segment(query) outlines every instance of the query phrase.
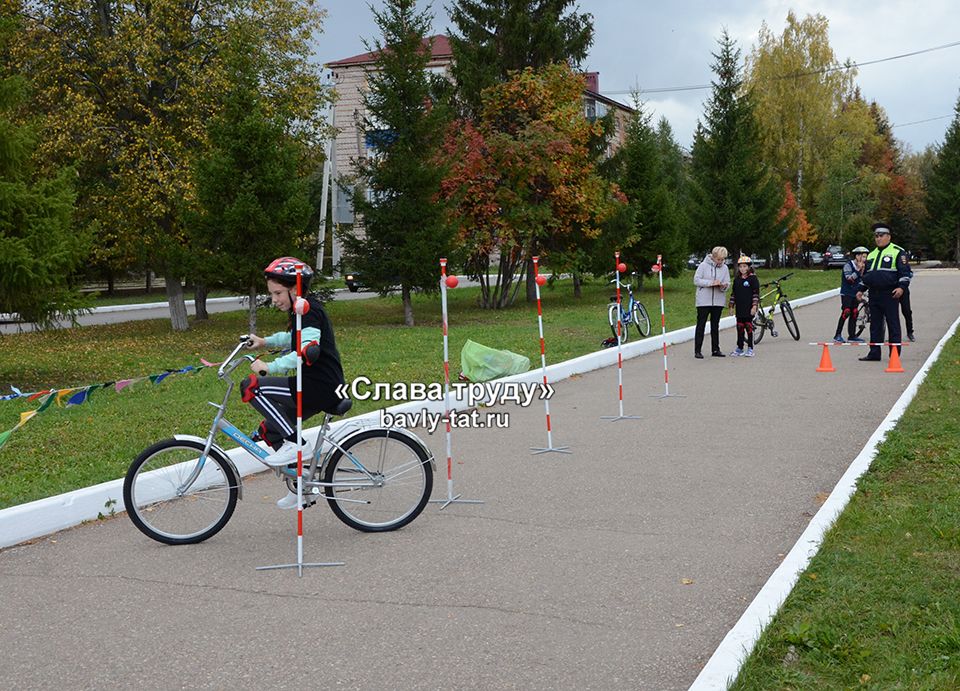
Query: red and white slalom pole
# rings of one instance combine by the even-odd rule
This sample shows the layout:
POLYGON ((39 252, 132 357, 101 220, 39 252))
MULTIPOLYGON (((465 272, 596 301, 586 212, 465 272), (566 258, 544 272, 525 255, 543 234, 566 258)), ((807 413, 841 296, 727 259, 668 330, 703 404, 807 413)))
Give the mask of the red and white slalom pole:
POLYGON ((304 567, 336 566, 343 565, 343 562, 318 563, 303 563, 303 556, 303 466, 303 448, 302 425, 303 418, 302 403, 302 364, 303 360, 302 345, 302 315, 309 311, 309 302, 302 297, 302 273, 303 265, 296 264, 296 288, 297 296, 292 306, 295 314, 295 351, 297 355, 296 380, 296 408, 297 482, 297 563, 259 567, 258 570, 268 570, 290 568, 297 568, 298 576, 302 577, 304 567))
POLYGON ((446 275, 447 258, 440 258, 441 279, 440 283, 442 314, 442 322, 444 385, 444 417, 446 424, 446 449, 448 477, 447 484, 448 493, 445 499, 430 500, 431 503, 441 503, 441 511, 452 503, 462 503, 477 504, 484 503, 480 500, 462 499, 460 494, 453 494, 451 429, 449 395, 450 381, 448 335, 448 315, 447 288, 454 288, 459 284, 456 275, 446 275))
POLYGON ((618 357, 618 394, 619 414, 616 416, 601 416, 601 419, 607 419, 613 421, 628 419, 640 419, 639 416, 624 416, 623 405, 622 351, 622 337, 621 329, 629 327, 623 327, 620 274, 626 271, 626 265, 620 262, 620 252, 616 250, 615 255, 616 309, 617 311, 616 328, 616 334, 618 357))
MULTIPOLYGON (((540 290, 541 285, 546 284, 546 278, 539 274, 539 257, 535 255, 532 259, 534 268, 535 286, 537 302, 539 336, 540 342, 542 374, 544 391, 547 391, 548 384, 545 359, 545 344, 542 317, 542 308, 540 290)), ((531 447, 534 455, 551 452, 564 453, 572 453, 568 447, 554 447, 552 443, 552 432, 548 398, 544 398, 546 417, 546 423, 548 447, 531 447)))
POLYGON ((654 272, 658 273, 659 282, 662 334, 662 344, 664 368, 664 382, 665 390, 663 394, 650 395, 653 397, 661 399, 669 397, 684 397, 683 395, 673 394, 669 393, 669 379, 666 337, 665 318, 665 309, 663 279, 663 268, 662 255, 658 255, 656 264, 652 267, 654 272))

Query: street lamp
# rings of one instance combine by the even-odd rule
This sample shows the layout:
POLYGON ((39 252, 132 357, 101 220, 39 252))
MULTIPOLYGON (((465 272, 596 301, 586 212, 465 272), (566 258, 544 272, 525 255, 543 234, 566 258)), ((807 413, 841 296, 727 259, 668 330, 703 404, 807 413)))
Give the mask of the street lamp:
POLYGON ((841 196, 840 213, 839 243, 842 247, 843 222, 844 210, 844 189, 846 185, 858 180, 858 176, 846 181, 841 184, 841 189, 840 196, 841 196))

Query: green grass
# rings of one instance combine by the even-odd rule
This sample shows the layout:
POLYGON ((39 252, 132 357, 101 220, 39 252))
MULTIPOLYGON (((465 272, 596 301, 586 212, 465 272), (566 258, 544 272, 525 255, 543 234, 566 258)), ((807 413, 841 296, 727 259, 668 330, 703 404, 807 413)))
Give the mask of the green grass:
POLYGON ((960 689, 960 480, 960 350, 960 336, 954 336, 947 345, 899 423, 882 445, 870 469, 860 480, 855 494, 769 628, 764 632, 733 688, 742 691, 757 689, 960 689))
MULTIPOLYGON (((205 435, 213 415, 205 401, 220 400, 223 390, 212 369, 193 374, 173 376, 156 385, 146 381, 117 393, 110 389, 96 391, 85 405, 47 409, 15 432, 0 452, 0 508, 122 477, 131 461, 145 446, 176 433, 205 435)), ((193 322, 190 332, 173 334, 166 319, 1 336, 0 391, 6 392, 12 384, 23 391, 68 388, 141 376, 198 364, 201 357, 217 362, 231 350, 238 334, 246 332, 246 311, 213 315, 208 322, 193 322)), ((418 295, 414 305, 417 327, 403 327, 400 297, 330 303, 328 307, 348 381, 362 374, 377 382, 442 382, 442 349, 439 296, 418 295)), ((478 288, 459 288, 449 292, 451 373, 459 372, 459 353, 467 338, 492 347, 511 350, 529 357, 534 368, 540 363, 535 306, 522 302, 508 310, 487 311, 477 307, 478 288)), ((548 364, 599 350, 600 342, 610 334, 606 316, 611 287, 600 280, 584 285, 582 298, 574 300, 569 282, 559 282, 542 290, 548 364)), ((668 331, 690 325, 695 321, 692 274, 664 282, 668 331)), ((801 271, 785 285, 794 298, 837 286, 838 272, 801 271)), ((0 401, 0 432, 15 426, 21 412, 36 409, 36 401, 0 401)), ((659 328, 659 290, 656 281, 647 280, 640 296, 650 313, 655 333, 659 328)), ((228 417, 242 429, 252 430, 258 421, 252 409, 236 402, 228 417)), ((264 334, 284 329, 284 316, 273 310, 261 310, 258 331, 264 334)), ((354 407, 353 414, 369 411, 385 404, 362 400, 354 407)), ((763 270, 761 281, 781 274, 776 270, 763 270)))

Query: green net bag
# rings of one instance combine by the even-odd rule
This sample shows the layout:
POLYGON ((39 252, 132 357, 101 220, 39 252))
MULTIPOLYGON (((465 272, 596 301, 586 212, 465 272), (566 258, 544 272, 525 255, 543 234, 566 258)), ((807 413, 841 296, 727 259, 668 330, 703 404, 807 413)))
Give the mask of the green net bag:
POLYGON ((471 381, 481 382, 528 371, 530 367, 530 361, 527 357, 505 350, 497 350, 472 341, 468 339, 461 350, 461 363, 462 373, 465 378, 471 381))

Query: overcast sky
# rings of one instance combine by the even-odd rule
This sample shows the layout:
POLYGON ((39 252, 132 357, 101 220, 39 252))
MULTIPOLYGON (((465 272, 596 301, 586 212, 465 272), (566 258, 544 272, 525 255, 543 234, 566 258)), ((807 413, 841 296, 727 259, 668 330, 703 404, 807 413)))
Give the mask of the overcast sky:
MULTIPOLYGON (((831 45, 839 61, 867 62, 960 42, 960 0, 813 1, 750 0, 580 0, 579 9, 594 16, 595 41, 583 68, 600 73, 600 91, 630 105, 629 91, 638 86, 642 89, 707 85, 713 77, 710 67, 721 31, 725 27, 738 43, 744 56, 754 47, 762 21, 777 35, 782 33, 788 11, 792 8, 799 17, 820 13, 829 20, 831 45)), ((879 102, 895 126, 895 136, 916 151, 942 142, 960 92, 960 45, 861 67, 857 79, 865 99, 879 102)), ((323 33, 317 40, 317 59, 323 63, 365 52, 362 41, 378 34, 368 3, 355 0, 319 0, 328 13, 323 33)), ((681 146, 688 147, 710 89, 645 94, 644 99, 656 118, 666 115, 681 146)), ((430 7, 434 16, 434 33, 446 33, 448 0, 419 1, 418 8, 430 7)))

